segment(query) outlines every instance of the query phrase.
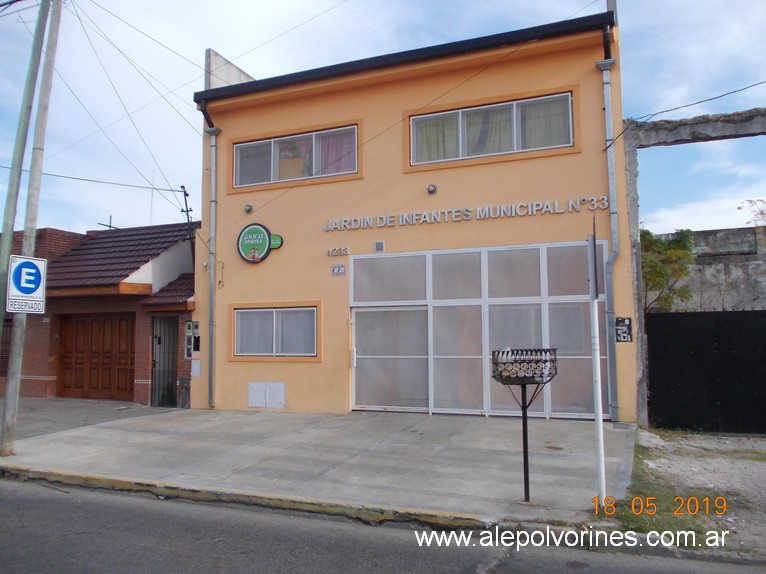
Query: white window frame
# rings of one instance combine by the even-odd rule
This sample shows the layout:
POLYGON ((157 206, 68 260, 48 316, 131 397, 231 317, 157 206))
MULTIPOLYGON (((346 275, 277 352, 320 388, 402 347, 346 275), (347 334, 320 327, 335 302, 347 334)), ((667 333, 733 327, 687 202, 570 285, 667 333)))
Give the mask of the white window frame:
POLYGON ((252 307, 234 309, 233 342, 232 354, 236 358, 287 358, 294 357, 298 358, 305 357, 318 358, 318 308, 314 306, 296 306, 294 307, 252 307), (279 338, 279 321, 277 321, 277 315, 284 312, 297 311, 312 311, 312 322, 311 331, 313 339, 313 348, 311 352, 305 353, 293 353, 277 352, 277 342, 279 338), (271 353, 246 352, 240 349, 240 342, 238 338, 239 328, 239 318, 245 313, 272 313, 271 353))
POLYGON ((272 184, 287 181, 321 178, 358 173, 358 127, 353 125, 336 128, 296 134, 288 136, 243 142, 234 145, 234 155, 232 181, 234 188, 247 187, 272 184), (319 143, 321 137, 337 132, 343 132, 352 130, 354 139, 353 153, 354 157, 354 166, 352 170, 329 173, 321 173, 319 169, 321 155, 319 143), (312 138, 312 157, 311 161, 312 171, 310 175, 294 177, 284 177, 280 178, 278 174, 279 160, 278 154, 279 144, 308 137, 312 138), (268 180, 251 182, 239 182, 238 169, 240 159, 240 150, 244 150, 249 147, 260 146, 266 144, 270 145, 270 175, 268 180))
POLYGON ((416 166, 486 157, 507 155, 540 150, 570 147, 574 145, 573 112, 573 100, 571 91, 538 97, 497 103, 488 105, 445 111, 429 114, 410 116, 410 164, 416 166), (519 108, 521 104, 564 97, 568 98, 569 130, 567 142, 553 146, 521 148, 519 108), (479 154, 469 154, 467 148, 465 137, 466 126, 465 113, 511 106, 513 119, 512 130, 512 149, 507 151, 479 154), (457 123, 458 129, 457 156, 434 160, 418 161, 416 157, 417 146, 415 125, 420 120, 430 119, 440 116, 450 116, 457 115, 458 119, 457 123))

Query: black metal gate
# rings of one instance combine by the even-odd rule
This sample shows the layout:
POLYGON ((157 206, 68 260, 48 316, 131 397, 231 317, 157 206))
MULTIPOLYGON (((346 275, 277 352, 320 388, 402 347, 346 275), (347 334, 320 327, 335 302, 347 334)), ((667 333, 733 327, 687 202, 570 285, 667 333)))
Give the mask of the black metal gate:
POLYGON ((652 313, 646 315, 648 362, 649 416, 651 424, 658 427, 737 433, 766 433, 766 316, 766 311, 739 311, 733 312, 652 313))
POLYGON ((176 407, 177 402, 176 395, 177 364, 178 352, 178 317, 153 317, 152 390, 152 406, 165 407, 176 407))

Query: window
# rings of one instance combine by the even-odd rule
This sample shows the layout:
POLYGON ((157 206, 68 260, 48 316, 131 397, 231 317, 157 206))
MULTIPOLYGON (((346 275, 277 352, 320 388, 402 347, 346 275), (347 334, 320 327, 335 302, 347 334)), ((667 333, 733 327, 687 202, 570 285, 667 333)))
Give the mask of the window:
POLYGON ((313 307, 287 308, 239 309, 234 312, 235 331, 234 356, 279 357, 317 357, 316 335, 317 331, 317 309, 313 307))
POLYGON ((572 129, 571 93, 538 98, 421 116, 411 117, 411 161, 413 165, 558 147, 571 146, 573 142, 572 129))
POLYGON ((353 126, 344 128, 314 132, 305 134, 246 143, 235 145, 234 180, 235 187, 350 173, 357 172, 357 127, 353 126))

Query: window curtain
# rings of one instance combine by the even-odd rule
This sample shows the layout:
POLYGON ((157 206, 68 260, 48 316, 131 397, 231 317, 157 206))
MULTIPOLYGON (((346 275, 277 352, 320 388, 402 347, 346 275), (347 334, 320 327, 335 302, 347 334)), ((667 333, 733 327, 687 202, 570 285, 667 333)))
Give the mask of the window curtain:
POLYGON ((568 97, 558 97, 518 103, 519 113, 519 122, 521 142, 521 149, 533 149, 571 144, 569 125, 570 110, 568 97))
POLYGON ((486 155, 513 151, 513 109, 511 105, 497 108, 464 112, 465 148, 466 156, 486 155))
POLYGON ((315 327, 315 311, 311 309, 285 309, 275 311, 275 355, 316 355, 315 342, 316 325, 315 327))
POLYGON ((419 118, 414 120, 415 142, 415 152, 414 163, 420 163, 459 158, 458 144, 459 140, 458 131, 458 113, 440 115, 435 117, 419 118))
POLYGON ((319 148, 319 168, 316 175, 323 175, 356 172, 356 143, 355 132, 352 130, 347 130, 320 135, 319 148))
POLYGON ((244 311, 235 311, 236 333, 235 355, 269 355, 273 353, 274 344, 273 337, 274 313, 270 310, 246 310, 244 311))
POLYGON ((235 175, 235 186, 248 185, 267 182, 272 180, 271 165, 271 142, 259 143, 236 146, 235 175))

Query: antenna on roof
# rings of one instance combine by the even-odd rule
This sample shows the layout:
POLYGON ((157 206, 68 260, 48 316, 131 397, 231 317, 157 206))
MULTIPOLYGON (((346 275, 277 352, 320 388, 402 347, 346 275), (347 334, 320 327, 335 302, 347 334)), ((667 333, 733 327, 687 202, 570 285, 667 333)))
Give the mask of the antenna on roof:
POLYGON ((96 224, 109 228, 107 229, 118 229, 118 228, 112 225, 112 216, 110 213, 109 220, 109 224, 99 223, 96 224))

